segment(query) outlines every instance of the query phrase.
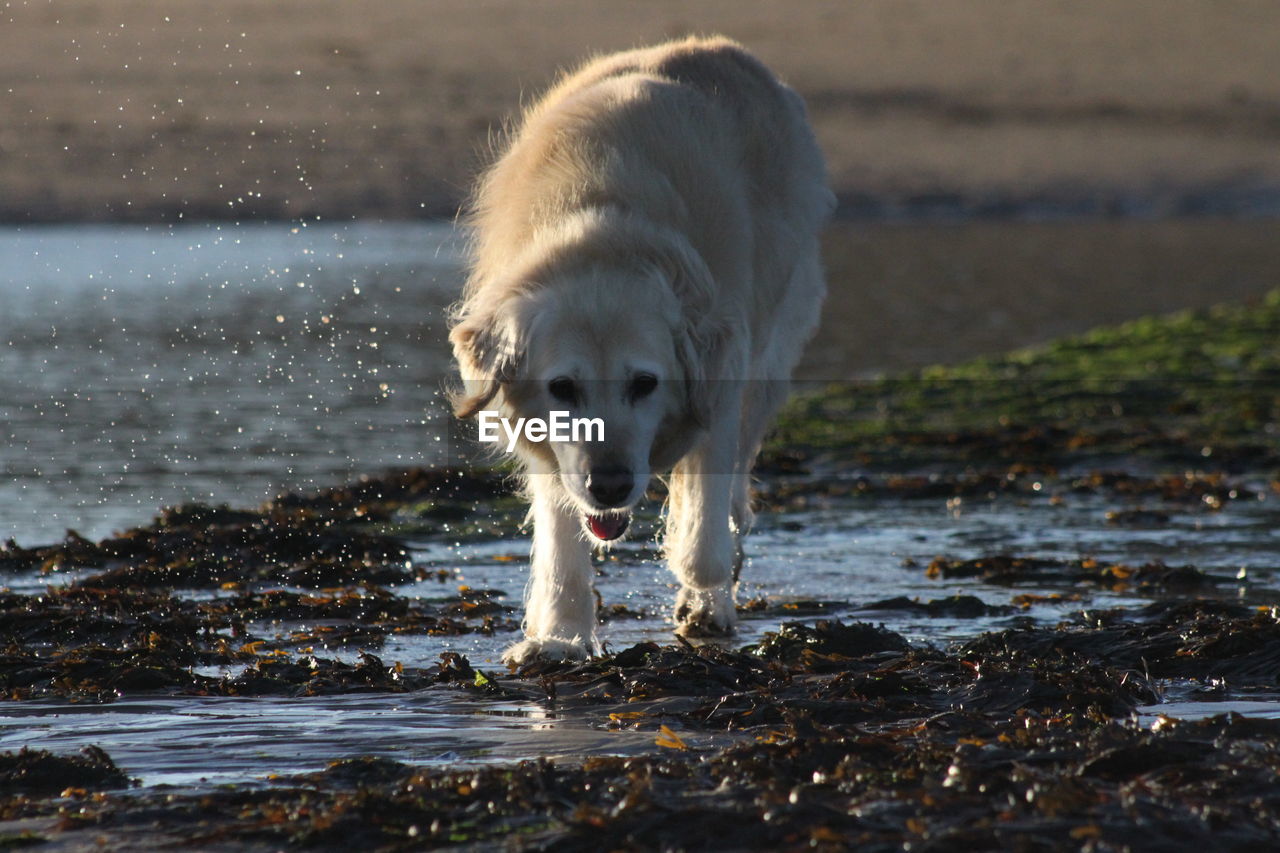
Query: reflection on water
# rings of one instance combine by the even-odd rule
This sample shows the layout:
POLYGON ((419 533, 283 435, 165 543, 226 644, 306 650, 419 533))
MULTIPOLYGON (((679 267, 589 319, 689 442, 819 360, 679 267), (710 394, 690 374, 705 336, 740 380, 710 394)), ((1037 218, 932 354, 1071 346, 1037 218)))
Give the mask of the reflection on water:
POLYGON ((598 731, 569 721, 551 729, 538 721, 547 714, 539 707, 480 702, 461 693, 442 689, 420 694, 292 698, 287 700, 196 697, 131 699, 102 707, 47 702, 0 705, 0 750, 37 745, 55 752, 74 754, 85 742, 100 745, 120 765, 149 785, 193 786, 264 779, 267 774, 320 771, 335 760, 375 754, 409 763, 460 763, 520 759, 532 754, 567 755, 581 749, 604 752, 641 751, 652 744, 652 734, 598 731))

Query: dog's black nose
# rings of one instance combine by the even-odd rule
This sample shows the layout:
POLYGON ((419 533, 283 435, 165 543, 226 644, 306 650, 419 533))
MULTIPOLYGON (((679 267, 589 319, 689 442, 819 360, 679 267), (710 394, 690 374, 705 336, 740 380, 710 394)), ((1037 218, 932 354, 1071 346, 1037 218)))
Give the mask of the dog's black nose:
POLYGON ((623 504, 632 491, 634 483, 633 475, 628 469, 621 467, 612 467, 592 470, 587 478, 587 488, 591 495, 604 507, 615 507, 623 504))

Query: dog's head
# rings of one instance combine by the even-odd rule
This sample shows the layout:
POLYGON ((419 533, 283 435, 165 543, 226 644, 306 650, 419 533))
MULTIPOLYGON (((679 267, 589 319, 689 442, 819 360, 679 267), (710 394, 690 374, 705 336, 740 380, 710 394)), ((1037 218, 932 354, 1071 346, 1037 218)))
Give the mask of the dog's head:
POLYGON ((454 398, 456 416, 467 417, 492 409, 513 424, 518 418, 551 420, 553 411, 581 428, 568 427, 568 440, 535 442, 522 435, 517 442, 518 452, 533 473, 555 474, 570 505, 581 514, 586 530, 599 541, 615 540, 625 532, 631 509, 644 494, 652 472, 667 469, 690 449, 707 417, 706 360, 709 344, 698 320, 706 316, 691 310, 676 273, 658 263, 629 266, 590 265, 551 275, 535 287, 512 288, 497 305, 473 299, 450 335, 466 386, 454 398))

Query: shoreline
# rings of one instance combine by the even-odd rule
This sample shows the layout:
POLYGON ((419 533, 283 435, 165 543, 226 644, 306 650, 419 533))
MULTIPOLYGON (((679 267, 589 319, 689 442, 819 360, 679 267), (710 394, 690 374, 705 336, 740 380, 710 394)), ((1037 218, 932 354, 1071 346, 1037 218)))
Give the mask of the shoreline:
MULTIPOLYGON (((968 223, 1024 223, 1149 222, 1218 219, 1245 221, 1280 219, 1280 184, 1238 184, 1170 187, 1131 191, 1112 188, 1076 193, 1053 191, 970 195, 944 190, 912 194, 874 195, 849 188, 836 188, 837 206, 831 224, 902 225, 942 225, 968 223)), ((442 197, 412 206, 363 205, 350 207, 326 203, 289 212, 287 203, 227 208, 208 199, 151 206, 114 202, 101 211, 29 202, 0 201, 0 227, 51 225, 137 225, 289 223, 307 222, 344 223, 456 223, 463 211, 462 198, 442 197)))

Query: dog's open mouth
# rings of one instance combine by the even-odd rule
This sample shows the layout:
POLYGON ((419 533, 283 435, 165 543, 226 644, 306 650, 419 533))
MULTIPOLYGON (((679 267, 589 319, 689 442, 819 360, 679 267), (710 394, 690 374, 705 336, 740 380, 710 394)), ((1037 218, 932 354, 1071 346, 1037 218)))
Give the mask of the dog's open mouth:
POLYGON ((630 521, 630 513, 623 512, 600 515, 586 515, 586 524, 592 535, 601 540, 606 541, 617 539, 625 533, 630 521))

